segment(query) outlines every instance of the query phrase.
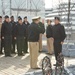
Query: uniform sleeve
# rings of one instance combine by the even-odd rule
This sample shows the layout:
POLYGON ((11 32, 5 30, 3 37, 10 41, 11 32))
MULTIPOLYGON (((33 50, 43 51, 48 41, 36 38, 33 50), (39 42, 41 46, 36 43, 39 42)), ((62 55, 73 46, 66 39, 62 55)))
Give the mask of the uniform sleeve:
POLYGON ((27 37, 30 38, 30 26, 28 26, 27 37))
POLYGON ((30 25, 29 21, 28 24, 29 25, 30 25))
POLYGON ((45 28, 43 23, 42 25, 42 34, 46 33, 45 32, 45 28))
POLYGON ((17 28, 17 24, 14 29, 14 34, 13 32, 14 36, 15 38, 17 35, 17 30, 18 32, 17 28))
POLYGON ((48 27, 47 28, 46 32, 46 36, 47 38, 54 37, 52 36, 53 32, 52 34, 52 28, 48 27))
POLYGON ((42 33, 42 29, 43 28, 39 27, 39 25, 37 25, 37 30, 36 30, 38 33, 42 33))
POLYGON ((2 24, 1 31, 1 36, 4 37, 5 32, 5 28, 4 24, 2 24))
POLYGON ((13 31, 15 31, 16 23, 17 22, 15 22, 12 28, 12 34, 14 35, 15 32, 13 31))
POLYGON ((46 33, 46 37, 48 38, 49 31, 47 26, 46 33))
POLYGON ((60 29, 61 35, 61 41, 64 41, 66 37, 65 29, 64 26, 61 26, 61 31, 60 29))
POLYGON ((27 37, 28 35, 28 27, 27 30, 25 26, 24 25, 25 31, 24 32, 24 36, 27 37))
POLYGON ((41 28, 41 33, 44 34, 45 33, 45 29, 44 24, 40 22, 39 24, 39 28, 41 28))

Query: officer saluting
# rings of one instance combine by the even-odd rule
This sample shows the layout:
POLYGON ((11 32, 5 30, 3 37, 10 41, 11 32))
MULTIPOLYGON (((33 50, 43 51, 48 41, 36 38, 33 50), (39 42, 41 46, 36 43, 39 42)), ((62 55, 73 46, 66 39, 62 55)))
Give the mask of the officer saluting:
POLYGON ((39 17, 35 17, 31 19, 34 21, 31 23, 31 24, 28 28, 28 38, 30 51, 30 67, 34 69, 38 69, 37 63, 38 57, 39 44, 38 40, 39 42, 39 36, 41 32, 41 27, 40 29, 38 25, 39 23, 39 19, 38 21, 39 17))
POLYGON ((64 26, 60 24, 60 18, 59 17, 55 17, 55 25, 53 27, 53 32, 54 44, 54 50, 56 59, 56 61, 58 56, 62 51, 62 45, 64 41, 64 40, 66 37, 64 26))
POLYGON ((9 56, 10 58, 11 56, 11 49, 12 37, 12 27, 10 23, 9 22, 9 16, 5 16, 5 20, 3 24, 2 25, 1 34, 2 32, 2 39, 4 39, 4 47, 5 57, 9 56))

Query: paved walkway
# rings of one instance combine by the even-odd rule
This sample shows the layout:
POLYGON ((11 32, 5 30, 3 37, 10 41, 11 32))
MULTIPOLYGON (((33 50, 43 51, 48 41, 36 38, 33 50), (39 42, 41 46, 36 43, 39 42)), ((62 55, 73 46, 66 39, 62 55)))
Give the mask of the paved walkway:
MULTIPOLYGON (((21 75, 27 73, 25 72, 30 72, 35 70, 31 69, 30 70, 29 61, 30 63, 29 54, 26 54, 26 55, 22 57, 18 57, 17 55, 13 55, 13 57, 6 57, 5 59, 4 55, 0 56, 0 75, 21 75)), ((65 58, 65 66, 74 65, 75 65, 75 58, 65 58)), ((39 58, 38 65, 39 65, 41 60, 42 60, 45 55, 46 57, 46 54, 39 54, 38 60, 39 58)), ((53 65, 55 63, 55 59, 54 56, 48 56, 51 58, 53 65)))
MULTIPOLYGON (((18 57, 17 55, 11 55, 14 57, 4 57, 4 55, 0 55, 0 75, 22 75, 26 73, 27 72, 35 71, 32 69, 30 69, 30 64, 29 66, 30 62, 30 56, 31 55, 27 54, 26 55, 22 57, 18 57)), ((75 58, 66 58, 65 56, 65 66, 74 65, 75 65, 75 58)), ((40 65, 40 61, 47 55, 43 53, 41 54, 39 54, 38 61, 38 65, 40 65)), ((54 63, 55 65, 55 57, 53 56, 49 56, 51 60, 53 66, 54 63)), ((43 41, 43 45, 44 47, 42 48, 46 49, 46 41, 43 41)), ((45 40, 45 39, 44 38, 44 40, 45 40)))

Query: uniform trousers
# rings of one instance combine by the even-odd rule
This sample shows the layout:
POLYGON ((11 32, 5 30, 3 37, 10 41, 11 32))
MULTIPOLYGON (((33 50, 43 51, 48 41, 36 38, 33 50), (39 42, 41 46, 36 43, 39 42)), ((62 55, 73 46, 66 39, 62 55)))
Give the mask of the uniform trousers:
POLYGON ((50 37, 49 39, 48 37, 47 42, 48 53, 53 54, 54 50, 53 52, 54 48, 53 45, 53 41, 50 37))
POLYGON ((55 55, 56 61, 58 56, 62 51, 62 46, 60 41, 59 40, 55 40, 57 41, 54 41, 54 49, 55 55))
POLYGON ((2 53, 4 46, 4 39, 1 39, 1 51, 0 52, 2 53))
POLYGON ((24 39, 25 41, 24 37, 17 37, 17 49, 18 55, 22 55, 22 53, 24 45, 24 39))
POLYGON ((15 53, 15 49, 16 41, 13 36, 12 39, 12 53, 15 53))
POLYGON ((4 36, 4 48, 5 56, 9 56, 11 53, 11 48, 12 40, 12 36, 4 36))
POLYGON ((1 38, 0 40, 0 53, 1 51, 1 38))
POLYGON ((39 51, 42 51, 42 32, 39 37, 39 51))
POLYGON ((28 42, 27 38, 25 38, 24 43, 24 47, 23 52, 26 53, 28 52, 28 42))
POLYGON ((37 42, 29 42, 30 55, 30 67, 33 68, 37 68, 38 55, 39 45, 39 43, 37 42))

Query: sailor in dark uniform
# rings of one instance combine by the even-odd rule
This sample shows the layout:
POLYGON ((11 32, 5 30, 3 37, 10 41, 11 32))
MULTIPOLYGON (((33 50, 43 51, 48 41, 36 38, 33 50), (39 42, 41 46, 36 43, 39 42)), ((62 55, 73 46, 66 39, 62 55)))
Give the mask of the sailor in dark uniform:
POLYGON ((1 34, 2 32, 2 39, 4 39, 4 47, 5 57, 9 56, 10 58, 11 56, 11 49, 12 37, 12 27, 10 23, 9 22, 9 16, 5 16, 5 20, 3 24, 2 25, 1 34))
POLYGON ((22 21, 22 18, 19 18, 18 23, 15 28, 15 29, 14 33, 15 31, 14 35, 14 39, 18 40, 17 41, 17 48, 18 56, 23 56, 25 54, 22 53, 24 45, 24 41, 26 37, 26 31, 25 26, 22 21))
POLYGON ((1 38, 1 33, 2 21, 2 16, 0 16, 0 54, 3 54, 1 46, 2 39, 1 38))
POLYGON ((22 16, 18 16, 16 23, 17 26, 18 24, 18 22, 21 17, 22 16))
POLYGON ((43 24, 40 20, 41 20, 41 17, 39 17, 39 27, 40 29, 41 27, 42 31, 39 36, 39 52, 42 52, 42 36, 45 32, 44 22, 43 24))
POLYGON ((14 31, 16 24, 16 22, 14 20, 14 16, 11 16, 10 19, 11 21, 10 22, 12 26, 12 51, 11 52, 15 54, 15 50, 16 40, 14 38, 14 31))
POLYGON ((55 17, 55 25, 53 27, 53 32, 54 44, 54 50, 56 59, 56 61, 58 56, 61 52, 62 54, 62 44, 63 44, 66 37, 64 26, 60 24, 60 18, 59 17, 55 17))
POLYGON ((48 54, 51 54, 52 55, 54 51, 53 46, 53 40, 54 42, 53 37, 53 32, 52 27, 53 27, 51 23, 52 23, 52 21, 48 19, 47 22, 48 25, 46 31, 47 43, 48 50, 48 54))
POLYGON ((23 23, 25 26, 26 32, 26 36, 24 44, 24 48, 23 52, 26 53, 28 53, 28 27, 30 24, 27 19, 27 16, 24 17, 24 22, 23 23))

